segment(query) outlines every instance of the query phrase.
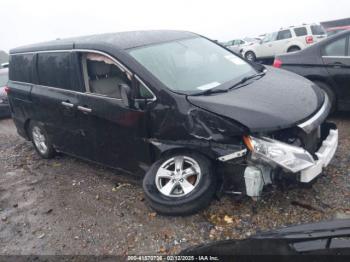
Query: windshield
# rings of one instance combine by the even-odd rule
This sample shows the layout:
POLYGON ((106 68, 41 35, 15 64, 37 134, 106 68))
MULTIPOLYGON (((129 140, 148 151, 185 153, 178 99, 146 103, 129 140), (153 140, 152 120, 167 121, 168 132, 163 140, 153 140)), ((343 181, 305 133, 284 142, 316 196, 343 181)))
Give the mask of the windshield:
POLYGON ((6 74, 0 74, 0 87, 2 87, 6 85, 8 81, 8 75, 6 74))
POLYGON ((245 76, 256 73, 252 66, 234 54, 204 38, 200 37, 182 40, 165 43, 144 47, 132 49, 129 52, 134 58, 170 89, 181 93, 192 94, 213 88, 230 81, 240 79, 245 76))

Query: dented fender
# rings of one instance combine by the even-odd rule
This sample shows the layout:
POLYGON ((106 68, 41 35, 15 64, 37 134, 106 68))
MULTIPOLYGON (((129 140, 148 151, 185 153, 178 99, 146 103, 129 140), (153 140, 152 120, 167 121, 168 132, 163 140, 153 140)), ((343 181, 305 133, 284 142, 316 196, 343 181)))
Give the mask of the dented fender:
POLYGON ((157 122, 161 124, 152 138, 145 139, 155 153, 155 160, 159 158, 162 154, 178 151, 192 150, 202 154, 213 160, 217 160, 221 157, 237 152, 242 152, 246 149, 241 136, 247 132, 244 127, 234 122, 197 107, 191 107, 184 113, 179 116, 175 116, 170 114, 165 114, 162 120, 157 122))

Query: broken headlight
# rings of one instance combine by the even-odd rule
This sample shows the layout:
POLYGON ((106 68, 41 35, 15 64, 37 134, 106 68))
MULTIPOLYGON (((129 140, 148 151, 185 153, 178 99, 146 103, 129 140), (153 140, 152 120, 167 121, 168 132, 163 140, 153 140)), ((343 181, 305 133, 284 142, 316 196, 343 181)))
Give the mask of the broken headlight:
POLYGON ((244 141, 247 146, 252 152, 252 157, 256 159, 262 159, 268 162, 271 162, 276 164, 291 172, 295 173, 300 171, 313 165, 315 162, 311 154, 302 148, 294 146, 275 140, 265 137, 258 138, 251 136, 244 137, 244 141))

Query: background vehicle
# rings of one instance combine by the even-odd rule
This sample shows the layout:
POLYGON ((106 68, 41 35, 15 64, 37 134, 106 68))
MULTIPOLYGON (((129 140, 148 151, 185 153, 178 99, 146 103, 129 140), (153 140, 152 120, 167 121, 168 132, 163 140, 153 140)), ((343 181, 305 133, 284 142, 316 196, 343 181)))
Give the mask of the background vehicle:
POLYGON ((0 68, 1 68, 3 63, 7 63, 8 61, 8 54, 4 51, 0 50, 0 68))
POLYGON ((11 114, 6 91, 6 88, 8 80, 8 69, 6 68, 2 68, 4 69, 0 69, 0 118, 10 117, 11 114))
MULTIPOLYGON (((219 241, 201 245, 183 250, 179 255, 202 255, 223 256, 227 255, 242 256, 246 256, 244 261, 255 261, 258 255, 275 255, 273 261, 279 261, 275 259, 280 257, 280 261, 295 261, 299 255, 309 256, 307 260, 302 259, 302 261, 314 260, 312 255, 318 256, 316 261, 320 259, 326 261, 348 261, 348 257, 350 253, 350 219, 343 220, 336 220, 290 226, 268 232, 259 233, 247 239, 241 240, 231 240, 219 241), (294 258, 284 257, 288 255, 294 258), (248 259, 250 255, 252 260, 248 259)), ((235 259, 232 256, 230 262, 235 259)))
POLYGON ((241 49, 242 51, 243 46, 250 44, 250 43, 244 40, 240 39, 237 39, 233 40, 223 43, 224 46, 230 49, 237 54, 240 54, 241 49))
POLYGON ((350 30, 337 34, 300 52, 278 56, 276 58, 274 62, 274 66, 288 70, 307 78, 315 83, 324 90, 326 91, 331 101, 334 110, 350 110, 350 44, 349 42, 350 30))
POLYGON ((267 34, 265 36, 260 42, 256 44, 243 47, 242 54, 245 58, 251 61, 260 60, 264 60, 273 58, 277 55, 289 52, 293 52, 301 50, 312 44, 313 44, 325 38, 326 34, 322 26, 315 24, 309 24, 311 25, 294 26, 287 28, 279 30, 279 31, 267 34))

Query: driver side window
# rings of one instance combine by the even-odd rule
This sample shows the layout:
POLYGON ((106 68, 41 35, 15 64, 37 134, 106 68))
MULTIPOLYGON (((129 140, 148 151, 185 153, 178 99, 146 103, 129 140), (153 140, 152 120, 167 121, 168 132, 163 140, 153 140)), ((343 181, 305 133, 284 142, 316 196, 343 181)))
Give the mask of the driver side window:
POLYGON ((88 53, 83 56, 83 68, 85 68, 88 83, 85 84, 88 86, 89 92, 113 98, 121 99, 121 92, 120 85, 125 84, 131 86, 131 81, 128 75, 119 68, 112 60, 107 57, 98 54, 88 53))

